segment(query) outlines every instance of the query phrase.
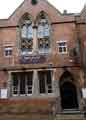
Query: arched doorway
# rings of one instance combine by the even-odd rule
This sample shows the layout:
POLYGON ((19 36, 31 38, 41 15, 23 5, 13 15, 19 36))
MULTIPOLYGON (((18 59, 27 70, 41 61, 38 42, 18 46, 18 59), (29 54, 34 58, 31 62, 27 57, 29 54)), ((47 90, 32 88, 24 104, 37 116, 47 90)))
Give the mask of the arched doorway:
POLYGON ((62 109, 78 109, 78 105, 77 94, 77 90, 75 84, 73 82, 73 78, 69 72, 65 72, 62 76, 60 82, 60 87, 61 101, 62 109))

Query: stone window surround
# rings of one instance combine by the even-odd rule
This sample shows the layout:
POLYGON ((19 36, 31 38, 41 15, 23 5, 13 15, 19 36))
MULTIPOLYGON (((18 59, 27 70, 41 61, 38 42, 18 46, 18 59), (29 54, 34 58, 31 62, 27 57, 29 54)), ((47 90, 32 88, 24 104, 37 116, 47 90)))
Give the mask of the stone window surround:
MULTIPOLYGON (((24 81, 25 81, 25 83, 23 83, 25 85, 24 94, 23 93, 20 94, 20 92, 21 90, 20 90, 20 84, 21 84, 21 76, 17 76, 17 79, 18 81, 17 82, 18 82, 18 86, 15 86, 13 85, 14 80, 12 80, 12 96, 24 96, 26 95, 29 96, 32 95, 32 85, 33 85, 33 80, 31 79, 32 80, 32 84, 28 84, 28 85, 26 84, 28 81, 27 77, 29 77, 27 75, 24 76, 24 81), (13 93, 16 92, 16 94, 13 93), (26 86, 27 85, 27 86, 26 86), (16 87, 17 87, 17 88, 16 87), (16 89, 15 88, 16 88, 16 89)), ((33 77, 33 72, 32 71, 29 71, 32 72, 31 76, 32 75, 31 78, 33 77)), ((19 73, 19 72, 15 72, 15 73, 19 73)), ((21 72, 20 72, 20 75, 21 75, 21 72)), ((23 74, 24 72, 22 72, 23 74)), ((14 73, 14 72, 12 74, 14 73)), ((26 73, 26 72, 25 72, 26 73)), ((28 72, 27 72, 28 73, 28 72)), ((22 76, 23 77, 23 76, 22 76)), ((24 87, 24 86, 23 87, 24 87)))
POLYGON ((12 87, 11 74, 13 72, 25 72, 23 71, 22 70, 16 71, 9 71, 9 76, 7 90, 8 88, 8 98, 29 98, 27 97, 31 98, 35 98, 33 97, 38 98, 42 98, 53 97, 57 96, 55 95, 55 91, 54 88, 55 90, 54 86, 55 78, 54 73, 57 71, 54 69, 45 69, 47 70, 51 70, 52 72, 52 93, 48 93, 42 94, 39 93, 38 85, 39 85, 38 81, 38 77, 37 72, 40 71, 44 71, 44 69, 40 69, 38 70, 28 70, 24 71, 26 72, 33 71, 34 72, 33 81, 32 94, 28 96, 13 96, 12 93, 12 89, 11 85, 12 87))
MULTIPOLYGON (((32 41, 33 39, 33 44, 32 51, 28 52, 28 54, 31 54, 38 51, 40 54, 45 53, 50 53, 51 51, 51 45, 50 43, 50 48, 46 50, 45 49, 43 53, 43 49, 42 52, 38 47, 38 43, 37 32, 37 28, 35 27, 33 27, 33 37, 32 41)), ((51 38, 48 39, 51 41, 51 38)), ((23 54, 23 52, 20 53, 23 54)))
POLYGON ((58 54, 67 54, 68 53, 68 49, 67 40, 60 40, 56 42, 57 44, 57 48, 58 54), (59 46, 59 43, 64 43, 62 42, 67 43, 65 45, 61 46, 59 46), (62 52, 60 52, 59 48, 61 47, 62 48, 62 52), (64 49, 65 47, 65 51, 64 49))
POLYGON ((13 47, 14 46, 4 46, 4 57, 12 57, 13 47), (7 53, 6 54, 6 52, 7 52, 7 53))
MULTIPOLYGON (((52 52, 51 51, 51 30, 49 30, 50 32, 50 38, 49 36, 50 44, 50 48, 48 50, 44 50, 43 52, 43 50, 41 51, 38 47, 38 40, 37 33, 38 29, 37 31, 38 27, 38 24, 37 23, 33 23, 33 22, 32 20, 33 32, 33 39, 32 39, 34 44, 33 45, 32 47, 32 51, 28 52, 28 54, 33 54, 37 52, 41 54, 48 53, 52 52)), ((20 39, 19 40, 21 41, 21 31, 22 30, 19 30, 20 34, 19 33, 20 39)), ((22 54, 21 50, 19 50, 22 56, 23 52, 22 54)), ((49 28, 50 26, 50 21, 49 23, 49 28)), ((21 27, 19 27, 19 29, 21 29, 21 27)), ((19 44, 21 44, 21 43, 20 41, 19 44)), ((18 48, 21 49, 21 47, 18 48)), ((48 19, 47 17, 46 19, 48 19)), ((21 26, 21 24, 19 25, 21 26)), ((45 14, 45 13, 44 12, 44 14, 45 14)), ((20 45, 19 45, 19 46, 20 46, 20 45)))
POLYGON ((32 23, 31 24, 24 24, 21 26, 21 36, 23 38, 33 39, 32 23), (29 35, 29 36, 28 35, 29 35), (31 36, 30 35, 31 35, 31 36), (30 36, 30 37, 29 37, 30 36))

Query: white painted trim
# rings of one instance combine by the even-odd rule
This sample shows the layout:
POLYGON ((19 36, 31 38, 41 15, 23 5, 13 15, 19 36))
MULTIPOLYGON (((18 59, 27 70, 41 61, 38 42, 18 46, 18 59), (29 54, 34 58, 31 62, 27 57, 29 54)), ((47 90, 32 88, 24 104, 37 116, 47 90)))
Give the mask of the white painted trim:
POLYGON ((60 40, 56 41, 56 43, 68 42, 66 41, 68 40, 60 40))
POLYGON ((62 55, 67 54, 68 54, 68 49, 67 40, 60 40, 56 42, 57 46, 57 50, 58 54, 62 55), (63 50, 63 52, 59 52, 59 43, 63 43, 64 41, 66 44, 66 46, 64 46, 66 49, 65 53, 63 50))
POLYGON ((83 98, 86 98, 86 88, 82 88, 82 92, 83 98))
POLYGON ((3 53, 4 51, 4 57, 8 58, 14 56, 12 55, 13 53, 13 47, 11 46, 5 46, 4 49, 3 53), (12 52, 12 54, 11 55, 7 55, 6 57, 5 52, 8 51, 11 50, 12 52))

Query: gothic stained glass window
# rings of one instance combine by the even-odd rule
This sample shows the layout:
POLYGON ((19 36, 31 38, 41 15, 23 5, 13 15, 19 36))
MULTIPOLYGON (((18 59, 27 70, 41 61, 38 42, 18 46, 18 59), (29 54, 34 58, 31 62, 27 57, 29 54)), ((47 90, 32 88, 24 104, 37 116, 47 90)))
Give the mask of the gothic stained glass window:
POLYGON ((38 41, 38 46, 39 50, 43 50, 44 51, 49 49, 50 47, 50 26, 47 19, 46 18, 44 14, 41 14, 39 19, 38 26, 38 33, 37 31, 38 35, 37 33, 38 41))
POLYGON ((21 24, 21 48, 22 52, 26 52, 25 51, 31 52, 33 47, 33 31, 32 22, 30 18, 26 16, 26 19, 24 16, 24 19, 22 23, 21 24))

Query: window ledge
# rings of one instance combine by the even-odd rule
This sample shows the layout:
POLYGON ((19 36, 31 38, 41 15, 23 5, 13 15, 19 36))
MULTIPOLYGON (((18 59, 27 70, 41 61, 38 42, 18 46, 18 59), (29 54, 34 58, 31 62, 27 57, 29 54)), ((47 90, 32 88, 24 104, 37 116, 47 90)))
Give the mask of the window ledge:
POLYGON ((13 99, 26 99, 30 98, 28 99, 33 98, 37 99, 36 98, 38 99, 43 98, 47 98, 56 97, 54 93, 44 93, 46 94, 42 94, 34 95, 36 94, 25 95, 21 96, 20 94, 20 96, 16 95, 15 96, 13 95, 9 98, 13 99))

